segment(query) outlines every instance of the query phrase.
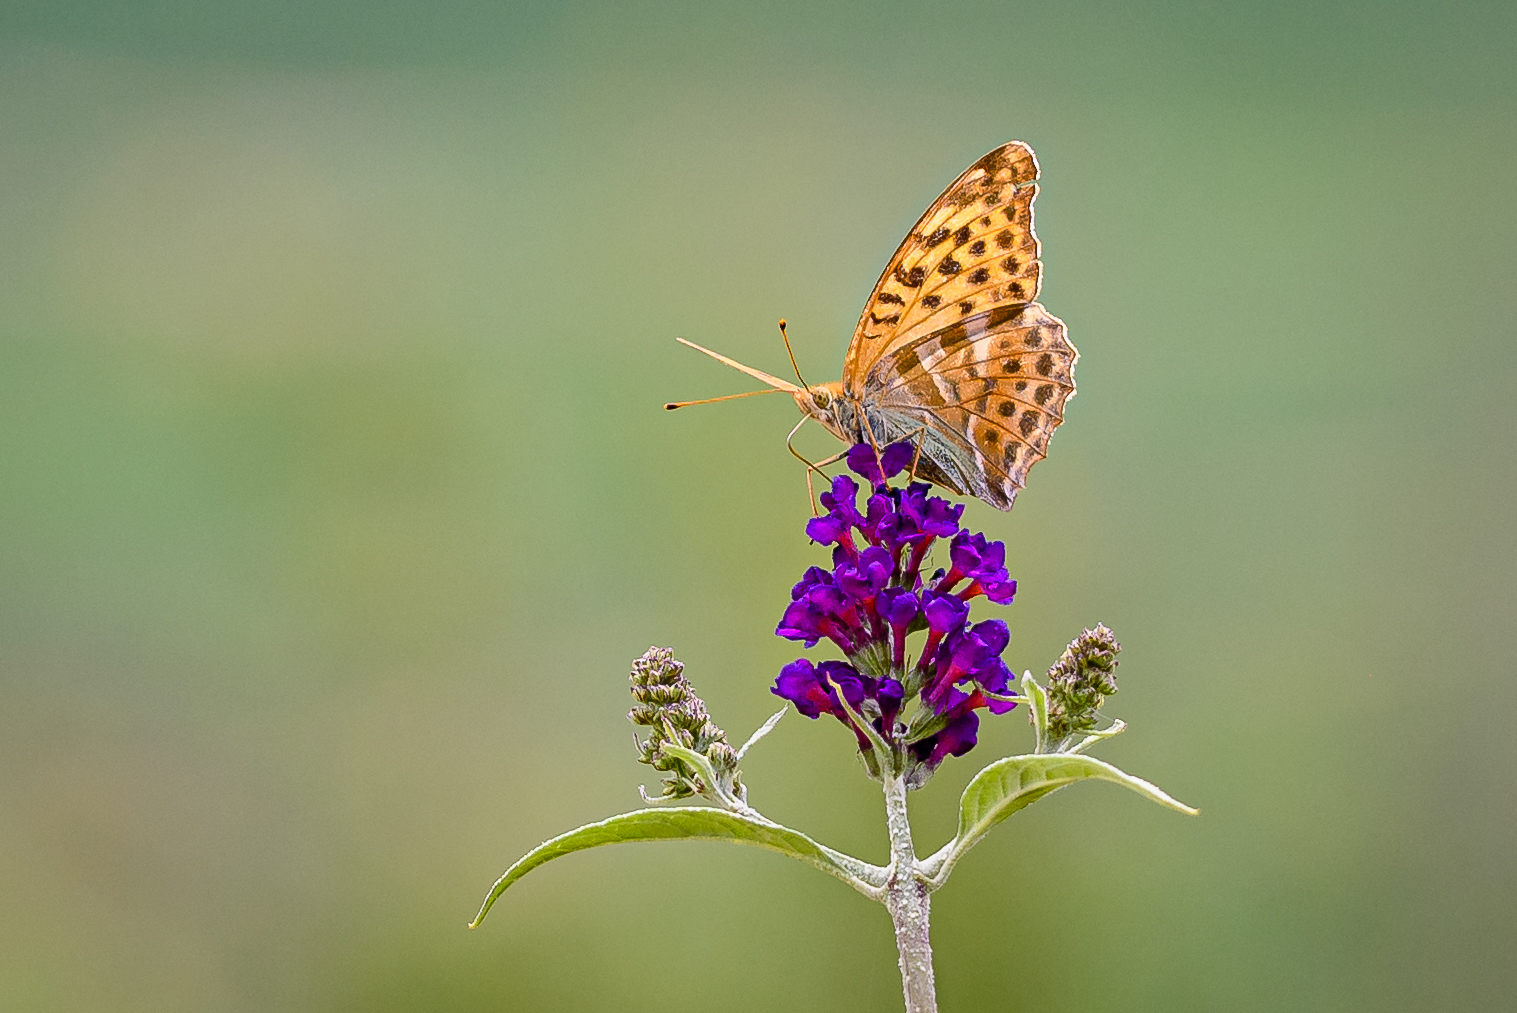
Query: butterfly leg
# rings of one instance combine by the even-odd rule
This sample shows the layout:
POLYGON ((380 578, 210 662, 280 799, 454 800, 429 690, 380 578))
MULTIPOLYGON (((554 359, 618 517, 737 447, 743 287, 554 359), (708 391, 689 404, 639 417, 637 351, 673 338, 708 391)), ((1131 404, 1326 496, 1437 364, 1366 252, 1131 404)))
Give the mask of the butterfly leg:
POLYGON ((790 432, 786 439, 787 450, 806 466, 806 479, 808 490, 808 494, 812 507, 814 517, 820 514, 812 482, 812 473, 815 472, 825 478, 829 477, 820 469, 829 464, 834 463, 846 456, 846 451, 842 452, 817 463, 811 462, 794 449, 791 441, 808 418, 804 416, 790 432))
POLYGON ((832 456, 816 464, 814 468, 807 470, 806 475, 809 496, 813 510, 813 516, 819 516, 820 512, 812 484, 811 474, 813 470, 825 477, 825 473, 821 472, 820 468, 838 461, 846 457, 846 451, 832 456))
POLYGON ((863 423, 865 434, 874 453, 876 467, 883 470, 883 461, 880 448, 874 433, 866 411, 860 410, 858 414, 863 423))
MULTIPOLYGON (((914 453, 910 468, 908 479, 908 484, 914 481, 922 450, 922 439, 927 432, 927 428, 924 424, 904 438, 914 443, 914 453)), ((877 465, 883 468, 883 464, 879 448, 866 413, 860 412, 860 417, 864 423, 865 431, 871 446, 874 450, 877 465)))
POLYGON ((915 475, 920 459, 922 448, 922 438, 927 432, 925 424, 917 430, 908 438, 916 440, 913 457, 909 473, 908 481, 908 485, 915 481, 915 475))

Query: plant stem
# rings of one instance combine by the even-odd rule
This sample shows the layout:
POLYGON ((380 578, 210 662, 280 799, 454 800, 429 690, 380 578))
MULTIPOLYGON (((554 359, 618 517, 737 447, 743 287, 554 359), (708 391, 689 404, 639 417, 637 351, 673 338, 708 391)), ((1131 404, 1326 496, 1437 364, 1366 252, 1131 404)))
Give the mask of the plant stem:
POLYGON ((892 859, 892 875, 886 886, 886 905, 892 917, 898 949, 906 1013, 937 1013, 929 931, 929 897, 927 887, 919 878, 907 810, 907 791, 904 781, 896 776, 887 776, 884 781, 886 812, 892 859))

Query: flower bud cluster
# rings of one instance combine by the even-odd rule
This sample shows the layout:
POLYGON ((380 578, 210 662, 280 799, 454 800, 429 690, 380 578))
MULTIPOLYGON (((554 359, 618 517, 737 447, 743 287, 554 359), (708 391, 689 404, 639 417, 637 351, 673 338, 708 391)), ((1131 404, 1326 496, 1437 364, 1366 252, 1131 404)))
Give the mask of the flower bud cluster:
POLYGON ((737 753, 728 742, 725 732, 710 719, 704 704, 683 674, 684 664, 674 659, 671 648, 652 647, 633 663, 630 679, 632 695, 637 705, 627 714, 632 723, 649 728, 647 740, 637 741, 640 761, 670 775, 663 779, 662 799, 688 798, 694 795, 743 797, 737 753), (670 743, 706 756, 719 783, 706 785, 704 776, 690 764, 665 749, 670 743))
POLYGON ((1087 629, 1067 646, 1061 657, 1048 671, 1048 737, 1051 742, 1064 743, 1076 736, 1093 732, 1097 723, 1097 712, 1107 697, 1117 692, 1115 673, 1120 645, 1110 629, 1098 623, 1094 630, 1087 629))
POLYGON ((846 455, 850 469, 872 486, 861 508, 858 483, 847 475, 837 476, 821 499, 827 512, 809 520, 806 531, 813 541, 833 547, 832 568, 810 567, 795 586, 776 634, 812 647, 826 639, 842 651, 848 660, 815 663, 803 657, 783 667, 772 690, 811 719, 829 713, 853 730, 869 772, 903 774, 912 785, 922 784, 948 755, 963 755, 976 744, 980 709, 1002 714, 1016 705, 1010 694, 1011 674, 1000 656, 1010 640, 1006 624, 998 619, 970 623, 970 601, 981 596, 996 604, 1010 604, 1017 590, 1004 565, 1004 545, 959 527, 963 506, 932 495, 926 482, 893 487, 888 481, 911 465, 915 451, 907 442, 877 450, 866 444, 856 445, 846 455), (926 574, 928 555, 935 545, 947 545, 948 565, 926 574), (908 636, 925 634, 914 657, 908 647, 908 636))

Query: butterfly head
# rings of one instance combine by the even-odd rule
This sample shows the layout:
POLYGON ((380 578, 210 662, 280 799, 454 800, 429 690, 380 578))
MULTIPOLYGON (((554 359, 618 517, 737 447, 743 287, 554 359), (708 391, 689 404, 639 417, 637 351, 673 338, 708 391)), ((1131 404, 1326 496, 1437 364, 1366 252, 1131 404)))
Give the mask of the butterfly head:
POLYGON ((855 415, 851 400, 844 394, 842 382, 830 382, 794 390, 793 397, 802 412, 820 423, 836 436, 846 442, 855 442, 850 421, 855 415))

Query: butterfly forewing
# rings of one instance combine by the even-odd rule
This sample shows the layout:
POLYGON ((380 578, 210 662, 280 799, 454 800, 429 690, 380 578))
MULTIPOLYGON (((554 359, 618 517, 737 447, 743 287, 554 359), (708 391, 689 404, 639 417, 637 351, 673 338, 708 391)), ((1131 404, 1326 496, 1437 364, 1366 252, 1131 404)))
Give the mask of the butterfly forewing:
POLYGON ((958 492, 968 492, 1003 510, 1010 508, 1029 468, 1046 454, 1049 437, 1062 420, 1064 403, 1074 393, 1073 368, 1079 354, 1068 340, 1064 324, 1036 303, 1042 269, 1032 215, 1038 167, 1030 147, 1013 141, 978 160, 935 201, 896 251, 864 310, 845 362, 844 389, 893 434, 918 433, 923 477, 958 492))
POLYGON ((843 377, 845 388, 856 394, 874 363, 898 344, 998 306, 1023 305, 1036 299, 1041 279, 1038 242, 1033 227, 1032 210, 1038 167, 1030 147, 1013 141, 978 160, 931 205, 895 252, 866 304, 848 351, 843 377))

